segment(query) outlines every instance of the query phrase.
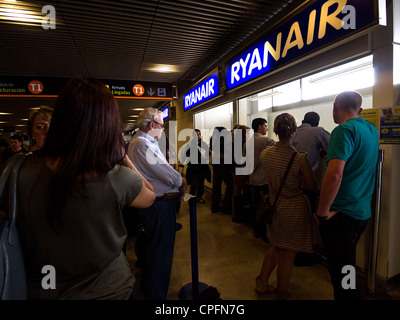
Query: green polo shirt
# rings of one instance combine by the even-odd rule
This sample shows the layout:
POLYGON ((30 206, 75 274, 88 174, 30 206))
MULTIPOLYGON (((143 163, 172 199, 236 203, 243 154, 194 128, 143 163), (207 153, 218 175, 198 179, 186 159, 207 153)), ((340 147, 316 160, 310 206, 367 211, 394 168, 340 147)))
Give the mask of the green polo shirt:
POLYGON ((376 166, 378 158, 379 141, 378 132, 375 126, 361 117, 349 119, 335 128, 331 134, 327 157, 327 165, 331 159, 340 159, 346 162, 343 173, 342 181, 336 197, 331 206, 331 210, 335 210, 348 215, 357 220, 365 220, 371 217, 371 199, 375 184, 376 166))

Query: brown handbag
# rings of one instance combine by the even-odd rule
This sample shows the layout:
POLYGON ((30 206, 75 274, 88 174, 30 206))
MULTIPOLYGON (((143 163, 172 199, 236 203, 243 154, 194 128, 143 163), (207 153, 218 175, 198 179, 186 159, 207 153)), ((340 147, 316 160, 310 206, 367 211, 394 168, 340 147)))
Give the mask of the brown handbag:
POLYGON ((270 224, 272 223, 272 219, 275 211, 275 207, 283 187, 283 185, 286 179, 290 168, 292 164, 297 153, 298 152, 294 152, 290 160, 280 186, 273 203, 271 207, 268 194, 265 198, 266 207, 265 209, 261 214, 260 218, 260 222, 266 224, 270 224))

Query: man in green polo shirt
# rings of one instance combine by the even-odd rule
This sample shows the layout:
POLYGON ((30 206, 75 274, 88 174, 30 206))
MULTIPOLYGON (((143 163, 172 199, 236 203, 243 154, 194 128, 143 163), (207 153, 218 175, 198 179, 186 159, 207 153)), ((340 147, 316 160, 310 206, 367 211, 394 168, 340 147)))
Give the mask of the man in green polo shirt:
POLYGON ((356 259, 356 247, 360 237, 364 231, 371 216, 371 201, 375 183, 375 176, 379 145, 379 139, 377 129, 369 122, 357 115, 361 112, 362 97, 357 91, 345 91, 336 96, 333 106, 333 116, 335 123, 340 124, 332 131, 327 156, 327 165, 322 184, 317 216, 320 221, 320 230, 321 236, 327 256, 327 261, 336 300, 351 299, 362 299, 358 287, 343 286, 342 281, 346 274, 344 270, 348 270, 348 266, 355 269, 356 259))

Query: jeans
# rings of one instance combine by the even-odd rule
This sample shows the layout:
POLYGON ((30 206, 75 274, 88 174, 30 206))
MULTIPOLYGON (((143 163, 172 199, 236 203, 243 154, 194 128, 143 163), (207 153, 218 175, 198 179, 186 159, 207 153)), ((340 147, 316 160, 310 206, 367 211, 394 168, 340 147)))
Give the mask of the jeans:
POLYGON ((330 274, 333 287, 335 300, 357 300, 361 299, 361 294, 358 283, 355 289, 348 288, 348 289, 342 287, 342 280, 348 273, 342 273, 343 267, 347 265, 353 266, 355 269, 356 261, 356 247, 358 242, 368 223, 368 220, 356 220, 345 214, 339 212, 329 220, 321 221, 319 228, 322 240, 327 256, 328 269, 330 274))
POLYGON ((167 296, 172 266, 176 226, 176 199, 170 200, 162 200, 156 199, 152 206, 148 208, 139 210, 142 223, 144 228, 143 247, 143 254, 141 284, 141 289, 144 291, 144 300, 165 300, 167 296))

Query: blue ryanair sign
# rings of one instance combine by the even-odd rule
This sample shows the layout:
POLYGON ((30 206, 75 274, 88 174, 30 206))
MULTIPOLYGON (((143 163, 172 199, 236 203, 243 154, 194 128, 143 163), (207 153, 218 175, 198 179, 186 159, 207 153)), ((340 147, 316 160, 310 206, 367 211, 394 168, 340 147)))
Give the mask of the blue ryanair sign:
POLYGON ((318 0, 303 10, 293 18, 227 63, 225 67, 227 91, 257 77, 264 75, 277 68, 309 53, 343 39, 349 36, 373 26, 379 24, 378 9, 378 0, 318 0))
POLYGON ((166 119, 169 118, 169 106, 166 106, 162 111, 161 109, 163 121, 164 120, 166 119))
POLYGON ((201 82, 192 89, 186 94, 185 94, 183 98, 184 108, 185 112, 188 109, 193 107, 210 99, 219 95, 220 90, 219 92, 218 72, 216 72, 201 82))

